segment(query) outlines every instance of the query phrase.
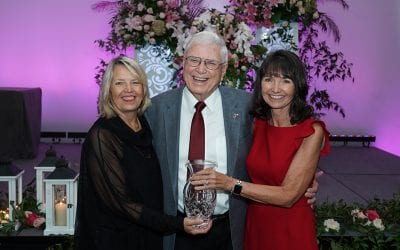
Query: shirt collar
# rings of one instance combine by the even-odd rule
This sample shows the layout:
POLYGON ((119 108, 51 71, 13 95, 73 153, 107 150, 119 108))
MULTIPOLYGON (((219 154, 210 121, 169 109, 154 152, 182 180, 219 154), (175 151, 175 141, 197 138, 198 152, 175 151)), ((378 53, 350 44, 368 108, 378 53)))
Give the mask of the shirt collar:
MULTIPOLYGON (((221 98, 221 94, 219 88, 218 88, 205 100, 204 101, 206 105, 206 108, 212 111, 216 110, 219 98, 220 100, 221 98)), ((195 105, 198 101, 189 90, 186 86, 183 91, 183 97, 186 103, 189 104, 190 107, 194 107, 195 105)))

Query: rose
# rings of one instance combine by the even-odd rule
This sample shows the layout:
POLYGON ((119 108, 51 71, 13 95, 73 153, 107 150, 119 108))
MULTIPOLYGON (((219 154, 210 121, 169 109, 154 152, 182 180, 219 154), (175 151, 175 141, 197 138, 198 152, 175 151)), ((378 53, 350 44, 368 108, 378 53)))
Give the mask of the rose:
POLYGON ((25 211, 26 223, 27 225, 32 226, 36 228, 40 227, 45 221, 45 218, 42 217, 33 212, 29 211, 25 211))
POLYGON ((333 219, 328 219, 326 220, 325 220, 323 224, 325 228, 325 231, 328 232, 331 230, 334 231, 339 232, 340 228, 340 224, 336 221, 333 219))
POLYGON ((25 211, 26 223, 31 226, 33 226, 34 221, 38 218, 40 217, 36 214, 30 211, 25 211))
POLYGON ((43 217, 39 217, 35 219, 33 223, 33 225, 35 228, 39 228, 45 221, 45 218, 43 217))
POLYGON ((161 20, 154 20, 152 23, 152 29, 155 35, 158 36, 164 35, 166 31, 165 22, 161 20))
POLYGON ((375 221, 373 220, 380 218, 379 214, 374 210, 367 210, 366 212, 369 220, 371 221, 375 221))

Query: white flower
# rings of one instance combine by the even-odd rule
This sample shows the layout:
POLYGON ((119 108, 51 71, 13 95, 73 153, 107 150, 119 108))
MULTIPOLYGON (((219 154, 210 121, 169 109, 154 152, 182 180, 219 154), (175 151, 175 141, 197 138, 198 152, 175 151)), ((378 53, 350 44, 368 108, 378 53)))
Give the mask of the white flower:
POLYGON ((318 19, 319 18, 319 14, 317 10, 315 13, 314 11, 313 18, 314 19, 318 19))
POLYGON ((156 40, 154 38, 150 38, 149 41, 150 44, 156 44, 156 40))
POLYGON ((183 7, 182 5, 180 10, 182 14, 186 14, 189 10, 187 5, 183 5, 183 7))
POLYGON ((144 11, 142 10, 146 7, 141 3, 140 2, 137 6, 137 10, 140 11, 144 11))
POLYGON ((306 13, 306 9, 304 7, 300 7, 302 8, 299 8, 298 13, 299 16, 304 15, 306 13))
POLYGON ((326 220, 325 220, 323 224, 325 227, 325 231, 328 232, 330 231, 328 230, 332 230, 338 232, 339 232, 340 228, 340 224, 336 221, 333 219, 328 219, 326 220))
POLYGON ((383 224, 382 220, 380 218, 376 218, 378 219, 373 220, 372 224, 376 227, 374 228, 380 229, 378 230, 382 231, 386 228, 385 227, 383 224))
POLYGON ((233 56, 231 57, 234 61, 238 61, 239 59, 237 54, 235 53, 231 55, 233 56))
POLYGON ((211 15, 210 11, 207 11, 205 12, 198 17, 195 18, 193 22, 193 25, 197 26, 197 25, 201 23, 205 25, 205 26, 209 26, 207 25, 209 24, 211 19, 211 15))
POLYGON ((149 14, 153 14, 153 10, 154 9, 150 8, 148 9, 147 10, 148 15, 149 14))

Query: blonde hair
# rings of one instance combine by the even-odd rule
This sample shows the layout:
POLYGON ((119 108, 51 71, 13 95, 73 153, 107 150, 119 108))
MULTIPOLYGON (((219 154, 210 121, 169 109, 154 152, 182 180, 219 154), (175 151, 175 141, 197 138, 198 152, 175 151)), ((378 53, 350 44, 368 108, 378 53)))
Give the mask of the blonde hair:
POLYGON ((138 77, 138 81, 143 85, 144 93, 144 97, 139 107, 138 112, 139 115, 142 115, 146 109, 150 106, 151 103, 148 86, 147 77, 144 71, 138 63, 134 59, 124 56, 119 56, 112 59, 109 63, 103 76, 103 80, 100 89, 98 103, 98 108, 99 116, 102 117, 109 118, 117 116, 117 114, 113 106, 111 98, 110 89, 113 76, 113 71, 117 65, 122 65, 126 67, 132 74, 138 77))

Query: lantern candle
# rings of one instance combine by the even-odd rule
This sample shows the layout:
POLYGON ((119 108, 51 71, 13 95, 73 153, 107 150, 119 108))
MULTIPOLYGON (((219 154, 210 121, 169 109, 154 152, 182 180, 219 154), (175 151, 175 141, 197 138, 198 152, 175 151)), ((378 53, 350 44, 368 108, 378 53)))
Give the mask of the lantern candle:
POLYGON ((67 204, 61 201, 55 204, 55 226, 64 226, 66 225, 67 215, 67 204))

